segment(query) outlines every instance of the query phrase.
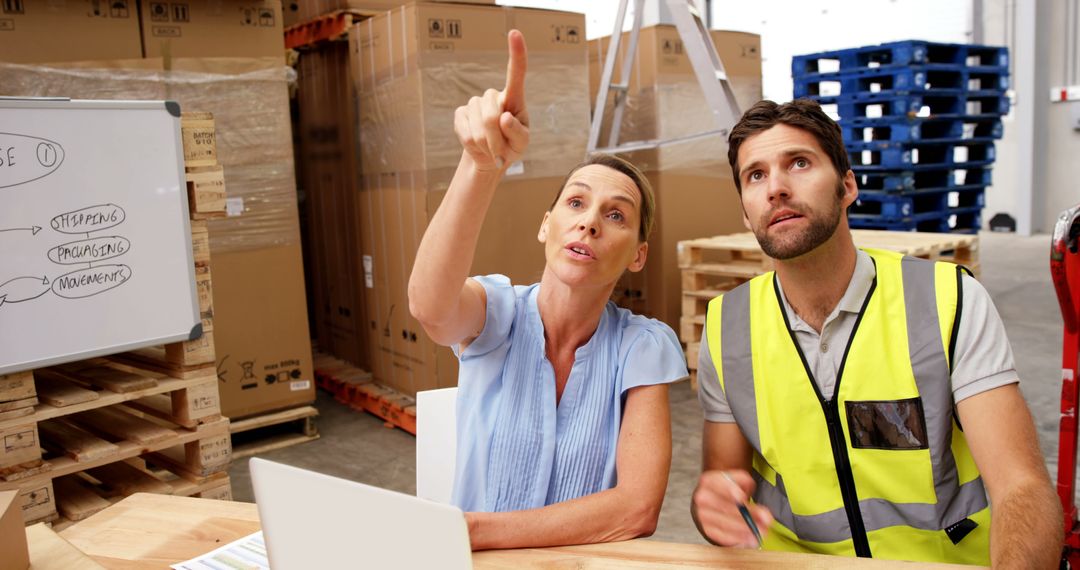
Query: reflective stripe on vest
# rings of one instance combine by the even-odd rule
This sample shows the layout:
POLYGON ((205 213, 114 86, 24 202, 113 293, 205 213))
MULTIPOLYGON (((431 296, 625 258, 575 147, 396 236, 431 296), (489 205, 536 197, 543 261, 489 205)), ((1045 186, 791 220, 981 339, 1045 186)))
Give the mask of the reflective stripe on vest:
POLYGON ((806 550, 839 554, 858 554, 911 559, 988 563, 989 512, 985 491, 961 431, 955 427, 948 352, 958 300, 959 281, 956 266, 900 256, 891 252, 868 250, 878 273, 852 334, 837 377, 836 394, 820 395, 788 324, 773 273, 762 275, 710 302, 706 334, 718 376, 740 430, 754 448, 755 501, 768 507, 785 531, 806 550), (887 411, 920 409, 925 425, 924 441, 910 447, 882 449, 853 444, 848 407, 880 406, 887 411), (987 523, 954 544, 943 530, 970 517, 987 523), (889 545, 889 535, 898 527, 930 532, 906 545, 889 545), (829 429, 830 407, 836 425, 829 429))

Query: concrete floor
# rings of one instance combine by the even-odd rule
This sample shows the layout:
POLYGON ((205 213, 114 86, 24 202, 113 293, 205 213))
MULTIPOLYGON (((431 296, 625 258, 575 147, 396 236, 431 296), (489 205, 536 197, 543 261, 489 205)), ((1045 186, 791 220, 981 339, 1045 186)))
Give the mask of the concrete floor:
MULTIPOLYGON (((1042 450, 1052 477, 1056 477, 1056 454, 1060 387, 1061 319, 1049 273, 1049 237, 1044 235, 1027 238, 1008 234, 985 233, 981 235, 982 281, 992 296, 1005 323, 1013 348, 1022 389, 1037 423, 1042 450)), ((415 492, 415 439, 401 430, 388 429, 374 416, 355 412, 320 392, 316 405, 322 414, 317 421, 323 438, 313 442, 264 454, 266 458, 410 494, 415 492)), ((689 516, 688 505, 699 473, 702 415, 696 397, 685 382, 673 387, 671 397, 673 424, 673 460, 667 493, 655 539, 682 542, 702 542, 689 516)), ((254 501, 246 460, 236 461, 230 470, 235 500, 254 501)))

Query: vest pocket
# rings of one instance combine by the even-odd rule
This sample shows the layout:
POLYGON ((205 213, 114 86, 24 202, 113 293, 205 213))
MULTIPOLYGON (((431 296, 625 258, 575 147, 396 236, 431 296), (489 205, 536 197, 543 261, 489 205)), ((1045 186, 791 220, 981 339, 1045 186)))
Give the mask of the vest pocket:
POLYGON ((905 450, 928 449, 925 420, 921 398, 917 397, 909 399, 888 401, 845 401, 848 423, 850 444, 854 448, 892 450, 905 450))

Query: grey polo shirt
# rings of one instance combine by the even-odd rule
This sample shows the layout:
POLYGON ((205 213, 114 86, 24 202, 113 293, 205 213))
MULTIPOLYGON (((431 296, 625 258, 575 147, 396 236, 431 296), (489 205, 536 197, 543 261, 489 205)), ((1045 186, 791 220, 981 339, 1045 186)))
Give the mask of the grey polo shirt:
MULTIPOLYGON (((963 294, 960 326, 957 334, 951 383, 955 403, 984 391, 1019 381, 1011 348, 1000 317, 987 292, 977 280, 965 275, 962 280, 963 294)), ((865 297, 875 278, 875 268, 869 254, 857 249, 856 266, 846 292, 826 320, 820 335, 794 312, 780 287, 783 305, 793 331, 822 394, 831 399, 836 381, 836 376, 850 335, 865 297)), ((708 346, 707 333, 703 331, 698 366, 699 398, 707 421, 729 423, 735 421, 720 383, 708 346)))

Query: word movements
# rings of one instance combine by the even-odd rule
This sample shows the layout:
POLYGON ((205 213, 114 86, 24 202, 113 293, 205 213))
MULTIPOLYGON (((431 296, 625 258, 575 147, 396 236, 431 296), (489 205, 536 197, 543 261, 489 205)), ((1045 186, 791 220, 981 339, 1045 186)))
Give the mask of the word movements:
MULTIPOLYGON (((50 279, 46 276, 23 276, 12 278, 0 284, 0 309, 6 304, 30 301, 41 297, 50 291, 58 297, 66 299, 80 299, 100 294, 120 286, 132 278, 133 272, 129 266, 116 263, 99 263, 120 257, 130 251, 132 244, 127 238, 117 235, 92 237, 92 233, 108 230, 122 224, 126 218, 126 213, 120 206, 113 204, 91 206, 60 214, 52 218, 48 225, 57 233, 69 235, 86 235, 85 239, 66 242, 48 249, 46 255, 51 262, 59 266, 87 265, 66 272, 50 279)), ((32 236, 38 236, 41 226, 31 226, 26 228, 0 229, 0 232, 23 230, 30 231, 32 236)))

